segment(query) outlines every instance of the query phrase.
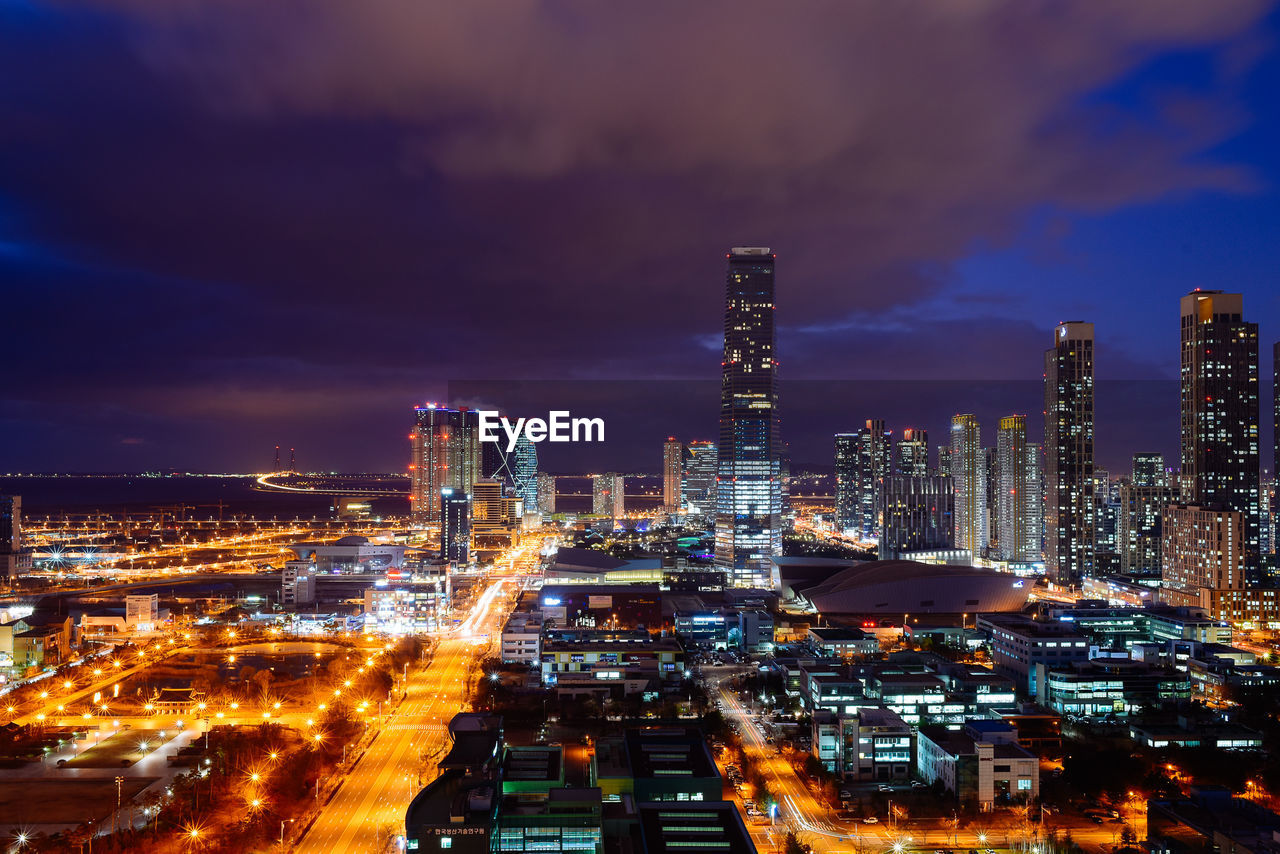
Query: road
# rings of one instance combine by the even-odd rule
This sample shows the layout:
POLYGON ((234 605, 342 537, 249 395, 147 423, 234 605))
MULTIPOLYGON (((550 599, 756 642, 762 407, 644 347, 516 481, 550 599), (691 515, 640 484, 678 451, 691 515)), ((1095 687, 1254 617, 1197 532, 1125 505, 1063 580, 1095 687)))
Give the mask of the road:
POLYGON ((401 834, 408 801, 420 790, 420 771, 424 781, 432 776, 435 766, 421 767, 419 755, 434 763, 443 755, 448 745, 447 724, 452 717, 467 707, 471 681, 477 674, 478 666, 491 649, 491 638, 497 637, 506 614, 508 599, 502 596, 503 580, 491 584, 456 632, 441 639, 428 665, 410 676, 404 701, 378 724, 378 733, 364 754, 346 774, 343 783, 294 850, 303 854, 377 854, 386 848, 387 834, 401 834))

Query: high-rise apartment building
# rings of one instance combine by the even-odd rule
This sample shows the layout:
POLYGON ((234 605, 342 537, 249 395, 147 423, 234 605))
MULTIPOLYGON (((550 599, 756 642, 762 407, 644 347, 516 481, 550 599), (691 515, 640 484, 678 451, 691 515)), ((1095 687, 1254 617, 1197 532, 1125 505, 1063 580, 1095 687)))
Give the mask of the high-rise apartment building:
POLYGON ((1218 590, 1241 590, 1247 586, 1246 561, 1248 527, 1243 514, 1232 510, 1177 503, 1165 508, 1163 522, 1162 587, 1177 591, 1218 590))
POLYGON ((716 443, 703 440, 688 442, 686 462, 683 474, 682 491, 682 502, 688 513, 710 514, 715 512, 718 452, 716 443))
POLYGON ((950 445, 939 445, 937 449, 937 456, 938 462, 935 474, 939 476, 949 477, 952 475, 951 466, 951 452, 952 450, 950 445))
POLYGON ((954 487, 950 478, 937 476, 927 477, 897 475, 885 478, 881 495, 882 532, 879 541, 879 558, 884 559, 896 559, 910 552, 954 549, 954 487))
POLYGON ((856 526, 864 537, 877 536, 880 530, 880 499, 884 479, 892 473, 892 433, 886 429, 884 420, 870 419, 859 432, 857 463, 858 509, 856 526))
POLYGON ((897 473, 904 476, 915 477, 927 477, 929 473, 929 453, 928 434, 926 430, 915 428, 904 428, 902 437, 897 444, 897 473))
POLYGON ((975 559, 982 557, 987 545, 988 522, 987 515, 987 460, 981 441, 980 425, 975 415, 968 414, 953 416, 951 427, 951 450, 949 458, 954 491, 955 547, 970 551, 975 559))
POLYGON ((472 545, 477 552, 497 550, 507 546, 513 541, 517 520, 515 511, 516 501, 513 495, 508 495, 504 483, 496 479, 485 478, 476 480, 472 487, 470 528, 472 545))
POLYGON ((1120 571, 1125 574, 1153 576, 1161 573, 1163 516, 1165 508, 1180 501, 1178 491, 1173 485, 1138 485, 1135 472, 1135 482, 1120 482, 1119 489, 1117 523, 1117 548, 1120 560, 1120 571))
POLYGON ((685 453, 683 443, 670 436, 664 443, 662 468, 663 472, 663 506, 667 508, 679 508, 682 504, 681 487, 685 453))
POLYGON ((33 567, 33 551, 22 546, 22 520, 21 497, 16 495, 0 495, 0 580, 12 581, 21 573, 29 572, 33 567))
POLYGON ((624 476, 614 473, 606 473, 593 476, 593 514, 618 519, 625 515, 624 476))
POLYGON ((1258 326, 1243 319, 1243 296, 1215 291, 1195 291, 1181 298, 1181 471, 1192 489, 1187 502, 1203 506, 1218 506, 1241 513, 1244 522, 1246 558, 1252 568, 1257 566, 1259 550, 1260 488, 1258 326))
POLYGON ((1054 332, 1054 346, 1045 353, 1045 551, 1046 572, 1051 581, 1066 585, 1078 585, 1081 579, 1093 571, 1095 514, 1093 492, 1094 444, 1094 326, 1090 323, 1071 321, 1057 325, 1054 332))
POLYGON ((1132 485, 1136 487, 1163 487, 1171 482, 1166 469, 1163 455, 1155 452, 1135 453, 1132 458, 1132 485))
POLYGON ((553 515, 556 511, 556 481, 555 476, 541 472, 537 477, 537 510, 544 515, 553 515))
POLYGON ((416 525, 438 523, 440 518, 440 497, 442 489, 449 488, 466 493, 480 476, 481 451, 478 433, 478 415, 474 410, 454 409, 429 404, 415 409, 415 426, 411 435, 412 455, 410 466, 410 482, 411 520, 416 525))
POLYGON ((715 562, 733 586, 774 588, 773 558, 782 554, 782 449, 779 435, 774 290, 775 256, 766 248, 738 248, 729 253, 725 309, 715 539, 715 562))
POLYGON ((471 526, 472 498, 469 494, 446 486, 441 492, 441 558, 445 561, 457 563, 466 563, 469 557, 471 526))
POLYGON ((1042 503, 1039 452, 1039 445, 1027 441, 1025 415, 1012 415, 1000 418, 997 436, 997 465, 999 484, 996 491, 997 501, 999 557, 1004 561, 1027 564, 1041 561, 1042 503))
POLYGON ((859 516, 859 490, 858 477, 859 433, 839 433, 834 436, 835 515, 836 529, 841 532, 852 531, 857 527, 859 516))

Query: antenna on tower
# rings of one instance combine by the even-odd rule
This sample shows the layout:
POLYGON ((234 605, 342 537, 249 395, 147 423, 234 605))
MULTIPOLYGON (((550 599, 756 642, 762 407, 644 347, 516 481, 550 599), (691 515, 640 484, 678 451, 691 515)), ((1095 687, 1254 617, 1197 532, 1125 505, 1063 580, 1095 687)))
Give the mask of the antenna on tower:
POLYGON ((295 452, 292 447, 290 450, 290 457, 289 472, 296 472, 296 463, 295 452))
POLYGON ((275 452, 274 463, 272 471, 275 472, 280 472, 280 449, 279 445, 275 445, 275 452))

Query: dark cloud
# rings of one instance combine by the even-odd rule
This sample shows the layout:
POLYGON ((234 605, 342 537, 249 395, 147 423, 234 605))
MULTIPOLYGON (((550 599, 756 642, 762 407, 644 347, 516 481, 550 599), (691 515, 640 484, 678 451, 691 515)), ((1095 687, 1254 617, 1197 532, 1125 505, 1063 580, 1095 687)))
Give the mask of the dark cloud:
MULTIPOLYGON (((14 407, 75 397, 120 421, 118 435, 153 440, 139 425, 172 433, 175 456, 191 423, 220 423, 252 445, 293 419, 339 466, 397 465, 403 408, 457 378, 714 375, 723 249, 734 243, 771 244, 779 252, 781 348, 792 376, 908 375, 937 369, 983 377, 1034 376, 1045 318, 1003 319, 977 296, 962 322, 920 315, 916 307, 946 286, 951 265, 976 245, 1008 242, 1029 209, 1098 213, 1196 190, 1250 192, 1256 181, 1246 169, 1202 156, 1247 119, 1232 105, 1232 78, 1257 60, 1262 2, 1007 3, 940 0, 926 4, 876 3, 656 2, 622 7, 587 3, 102 0, 0 9, 0 246, 0 267, 24 322, 10 344, 36 361, 14 387, 14 407), (1122 109, 1104 97, 1107 88, 1159 54, 1209 48, 1223 56, 1217 98, 1156 86, 1122 109), (338 408, 352 421, 325 438, 321 416, 338 408), (368 420, 369 440, 352 444, 359 412, 368 420), (1029 353, 1029 363, 1012 368, 1008 353, 1029 353)), ((220 437, 213 467, 237 465, 232 439, 220 437)))

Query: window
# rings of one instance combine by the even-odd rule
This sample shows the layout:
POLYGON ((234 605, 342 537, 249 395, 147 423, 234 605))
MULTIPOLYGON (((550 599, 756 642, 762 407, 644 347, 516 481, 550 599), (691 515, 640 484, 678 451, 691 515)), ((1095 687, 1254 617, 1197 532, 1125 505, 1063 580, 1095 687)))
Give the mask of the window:
POLYGON ((440 839, 440 847, 443 849, 450 849, 452 846, 452 838, 448 836, 442 836, 440 839))
POLYGON ((1017 787, 1019 791, 1030 791, 1032 787, 1032 781, 1029 779, 1019 779, 1017 787))

